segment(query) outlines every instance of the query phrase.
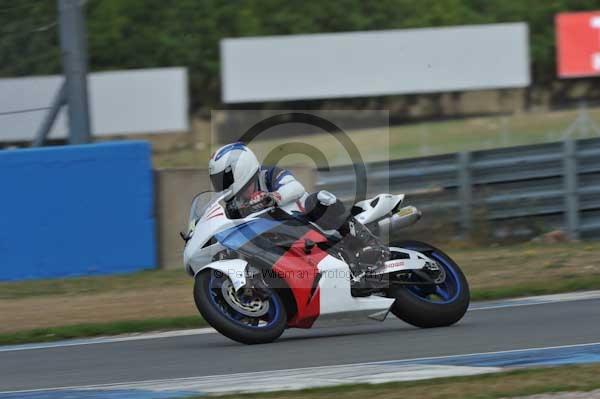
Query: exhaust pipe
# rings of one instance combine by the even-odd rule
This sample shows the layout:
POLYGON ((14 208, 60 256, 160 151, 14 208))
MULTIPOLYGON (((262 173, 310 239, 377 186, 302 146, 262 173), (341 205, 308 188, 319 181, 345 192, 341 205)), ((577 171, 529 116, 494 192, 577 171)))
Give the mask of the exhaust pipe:
POLYGON ((393 215, 378 222, 379 232, 390 232, 399 229, 407 227, 417 222, 421 218, 422 214, 416 207, 412 206, 407 206, 400 209, 395 213, 393 215))

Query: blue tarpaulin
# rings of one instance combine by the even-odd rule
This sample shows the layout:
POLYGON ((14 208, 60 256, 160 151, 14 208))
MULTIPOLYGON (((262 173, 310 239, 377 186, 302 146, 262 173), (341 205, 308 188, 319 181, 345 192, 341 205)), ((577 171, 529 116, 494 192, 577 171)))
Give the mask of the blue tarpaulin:
POLYGON ((0 280, 14 280, 131 272, 155 267, 155 222, 153 204, 153 180, 150 143, 136 141, 0 151, 0 280))

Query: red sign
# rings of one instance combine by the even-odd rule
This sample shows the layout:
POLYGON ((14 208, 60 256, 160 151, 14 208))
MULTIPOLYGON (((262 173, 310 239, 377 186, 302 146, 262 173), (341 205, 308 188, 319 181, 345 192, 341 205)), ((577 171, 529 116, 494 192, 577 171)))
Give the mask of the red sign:
POLYGON ((556 16, 556 33, 558 73, 559 77, 567 78, 591 76, 600 76, 600 11, 592 12, 562 13, 556 16))

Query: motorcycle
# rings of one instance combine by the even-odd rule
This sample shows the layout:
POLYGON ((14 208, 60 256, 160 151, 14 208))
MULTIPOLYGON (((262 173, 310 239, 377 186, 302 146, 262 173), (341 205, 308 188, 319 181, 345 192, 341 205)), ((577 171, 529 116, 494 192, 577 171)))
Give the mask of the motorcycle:
MULTIPOLYGON (((203 192, 194 197, 190 212, 188 232, 180 234, 185 241, 184 263, 187 273, 195 279, 193 294, 198 311, 210 325, 228 338, 246 344, 268 343, 277 339, 286 328, 310 328, 317 319, 323 315, 351 312, 367 313, 370 318, 383 321, 390 312, 407 323, 423 328, 449 326, 459 321, 468 309, 470 298, 468 283, 459 266, 444 252, 426 243, 417 241, 401 241, 389 247, 389 259, 372 266, 368 272, 357 271, 339 233, 324 230, 304 216, 300 203, 293 203, 283 207, 270 207, 233 217, 225 200, 227 193, 203 192)), ((412 206, 403 206, 404 195, 381 194, 355 204, 350 213, 374 234, 382 235, 413 224, 421 218, 421 212, 412 206)))

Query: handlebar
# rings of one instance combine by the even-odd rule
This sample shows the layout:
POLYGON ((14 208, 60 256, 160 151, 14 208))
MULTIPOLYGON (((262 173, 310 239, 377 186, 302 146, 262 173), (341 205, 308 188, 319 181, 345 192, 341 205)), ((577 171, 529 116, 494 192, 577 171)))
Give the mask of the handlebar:
POLYGON ((273 198, 269 196, 265 196, 267 197, 262 198, 260 202, 255 203, 251 204, 249 200, 245 202, 240 204, 235 204, 232 202, 227 205, 228 209, 228 213, 232 213, 234 214, 239 212, 240 216, 245 217, 253 213, 258 212, 271 207, 275 206, 276 204, 273 198), (233 210, 235 212, 230 212, 233 210))

